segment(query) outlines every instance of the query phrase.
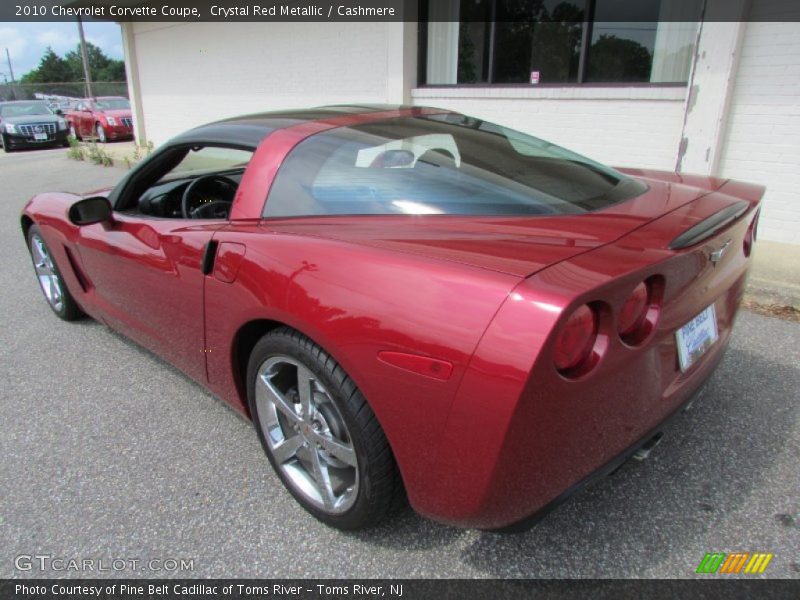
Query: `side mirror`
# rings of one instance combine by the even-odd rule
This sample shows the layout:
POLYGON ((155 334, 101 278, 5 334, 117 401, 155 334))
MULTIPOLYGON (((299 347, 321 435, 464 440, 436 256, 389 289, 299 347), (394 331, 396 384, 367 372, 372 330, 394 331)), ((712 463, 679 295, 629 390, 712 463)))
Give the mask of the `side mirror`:
POLYGON ((54 111, 55 114, 60 116, 63 115, 63 111, 59 108, 56 108, 54 111))
POLYGON ((70 207, 68 215, 70 221, 74 224, 80 226, 93 224, 103 222, 113 222, 111 205, 106 197, 90 197, 77 202, 70 207))

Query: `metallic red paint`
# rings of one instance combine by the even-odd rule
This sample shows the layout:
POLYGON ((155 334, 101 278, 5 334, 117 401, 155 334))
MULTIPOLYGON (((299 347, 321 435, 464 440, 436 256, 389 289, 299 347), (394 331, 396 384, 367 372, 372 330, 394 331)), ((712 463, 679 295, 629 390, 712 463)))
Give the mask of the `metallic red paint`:
POLYGON ((108 139, 113 140, 133 137, 132 116, 131 109, 100 109, 94 100, 116 99, 121 100, 125 98, 119 97, 106 96, 93 99, 82 99, 79 104, 88 110, 73 109, 65 111, 64 117, 80 137, 96 135, 96 125, 101 124, 108 139), (108 117, 112 118, 114 125, 110 123, 108 117))
POLYGON ((451 363, 425 356, 401 352, 381 351, 378 355, 379 360, 396 367, 431 378, 446 381, 452 375, 453 367, 451 363))
POLYGON ((422 514, 457 525, 492 528, 509 525, 541 509, 652 430, 699 388, 724 353, 746 280, 745 236, 764 189, 736 182, 652 172, 638 172, 650 186, 646 194, 604 210, 579 216, 526 218, 428 216, 259 218, 272 180, 286 154, 304 137, 331 127, 408 111, 400 109, 318 121, 275 131, 261 143, 243 177, 229 221, 138 218, 116 213, 113 223, 76 227, 67 220, 67 209, 80 197, 69 194, 40 194, 26 205, 23 220, 37 223, 63 272, 65 282, 85 312, 126 334, 179 367, 242 413, 247 413, 239 349, 247 333, 283 324, 297 329, 325 348, 346 370, 367 397, 393 449, 412 505, 422 514), (598 335, 588 372, 566 378, 554 367, 554 341, 560 325, 576 308, 589 302, 598 313, 598 335), (716 308, 720 338, 703 359, 684 374, 678 367, 673 333, 712 302, 716 308), (657 282, 649 329, 634 347, 617 335, 619 312, 633 289, 643 280, 657 282), (741 198, 751 203, 747 214, 695 247, 669 251, 668 244, 679 233, 741 198), (431 364, 450 365, 449 377, 431 377, 390 356, 419 356, 431 364), (218 244, 215 271, 204 276, 200 268, 204 247, 212 239, 218 244), (719 264, 710 263, 708 253, 730 238, 734 242, 719 264), (68 248, 76 271, 66 268, 68 248))

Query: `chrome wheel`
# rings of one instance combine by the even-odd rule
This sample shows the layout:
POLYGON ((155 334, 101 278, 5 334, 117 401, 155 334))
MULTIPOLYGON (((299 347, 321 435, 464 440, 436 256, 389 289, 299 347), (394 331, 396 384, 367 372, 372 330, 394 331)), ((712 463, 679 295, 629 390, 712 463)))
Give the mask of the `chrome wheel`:
POLYGON ((287 356, 279 355, 266 359, 258 369, 255 385, 255 400, 259 422, 269 451, 275 464, 294 491, 320 510, 332 515, 344 513, 354 504, 359 492, 359 466, 351 436, 338 408, 326 388, 305 365, 287 356))
POLYGON ((69 135, 73 138, 77 140, 78 136, 74 124, 70 124, 70 133, 69 135))
POLYGON ((42 238, 37 234, 31 235, 31 252, 37 277, 43 292, 48 302, 55 311, 59 313, 64 309, 64 301, 61 280, 56 270, 52 259, 42 238))
POLYGON ((97 124, 96 131, 98 140, 102 143, 106 143, 107 141, 106 133, 104 128, 101 124, 97 124))

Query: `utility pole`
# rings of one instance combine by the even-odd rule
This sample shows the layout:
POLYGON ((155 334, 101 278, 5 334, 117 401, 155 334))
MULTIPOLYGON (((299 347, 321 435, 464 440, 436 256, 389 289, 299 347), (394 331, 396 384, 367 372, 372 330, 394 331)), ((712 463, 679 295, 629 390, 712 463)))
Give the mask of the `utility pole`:
POLYGON ((88 56, 81 16, 77 16, 77 21, 79 33, 82 59, 85 79, 86 92, 87 98, 95 98, 92 89, 91 79, 88 56))
MULTIPOLYGON (((9 72, 11 79, 11 85, 10 89, 11 99, 16 99, 16 93, 14 85, 15 82, 9 51, 7 47, 5 49, 7 60, 9 72)), ((4 73, 5 83, 8 84, 8 78, 4 73)))
POLYGON ((15 83, 14 75, 9 52, 8 48, 5 48, 9 72, 11 79, 11 84, 15 83))

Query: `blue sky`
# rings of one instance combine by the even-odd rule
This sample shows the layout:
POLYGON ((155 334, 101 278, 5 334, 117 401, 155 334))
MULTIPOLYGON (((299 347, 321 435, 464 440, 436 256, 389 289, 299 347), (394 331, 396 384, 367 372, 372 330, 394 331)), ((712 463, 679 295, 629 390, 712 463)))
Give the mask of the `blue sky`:
MULTIPOLYGON (((24 74, 36 67, 47 46, 51 46, 56 53, 62 56, 68 51, 74 49, 79 41, 76 21, 68 22, 0 22, 0 83, 8 75, 5 48, 9 49, 15 78, 19 79, 24 74)), ((122 60, 123 54, 120 25, 110 22, 84 22, 84 30, 87 40, 101 48, 110 57, 122 60)))

